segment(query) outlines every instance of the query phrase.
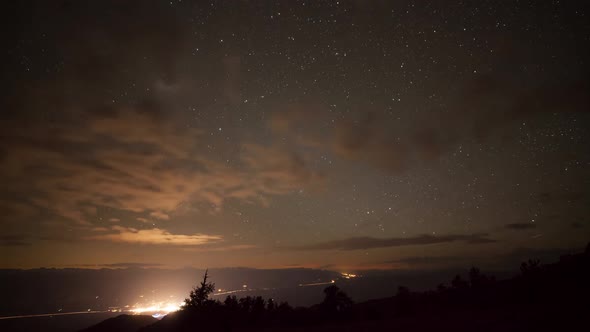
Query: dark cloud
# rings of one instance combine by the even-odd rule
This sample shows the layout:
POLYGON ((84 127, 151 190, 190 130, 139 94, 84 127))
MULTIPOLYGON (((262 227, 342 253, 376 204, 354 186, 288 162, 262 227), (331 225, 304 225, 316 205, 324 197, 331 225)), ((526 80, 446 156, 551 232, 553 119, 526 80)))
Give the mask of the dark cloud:
POLYGON ((362 161, 389 172, 400 172, 422 165, 428 165, 461 142, 478 141, 484 140, 494 131, 510 122, 543 113, 554 112, 589 112, 590 102, 586 91, 590 90, 590 84, 587 78, 574 79, 559 85, 526 82, 520 86, 508 76, 486 74, 466 83, 458 95, 442 108, 432 110, 409 120, 393 122, 374 106, 361 112, 354 117, 343 120, 338 118, 333 110, 314 104, 309 105, 305 104, 291 105, 274 114, 269 122, 270 127, 281 135, 291 135, 293 140, 300 144, 332 151, 337 155, 346 159, 362 161), (334 129, 328 130, 320 126, 334 121, 334 129))
POLYGON ((529 259, 539 259, 544 263, 551 263, 559 259, 560 255, 571 254, 582 252, 584 248, 547 248, 543 249, 539 248, 516 248, 507 252, 490 256, 486 255, 480 256, 476 254, 467 254, 459 256, 413 256, 393 259, 383 262, 385 264, 390 264, 394 267, 421 268, 435 268, 455 266, 465 268, 471 265, 479 266, 498 267, 515 269, 520 263, 529 259))
MULTIPOLYGON (((86 112, 101 114, 110 113, 109 102, 121 98, 120 91, 135 90, 137 104, 146 105, 157 101, 145 88, 153 88, 149 82, 162 81, 170 83, 176 80, 176 68, 180 54, 184 54, 189 47, 186 29, 172 8, 165 3, 154 3, 149 6, 142 6, 140 1, 129 1, 121 2, 108 0, 104 2, 83 4, 73 1, 30 1, 28 10, 15 11, 22 15, 19 19, 27 22, 19 32, 16 46, 29 55, 30 70, 46 73, 28 81, 15 80, 13 101, 20 109, 32 112, 27 114, 11 114, 18 117, 42 117, 47 121, 70 119, 79 116, 71 114, 81 105, 86 112), (41 54, 30 48, 32 44, 45 50, 41 54), (38 68, 49 61, 52 65, 45 68, 38 68), (21 40, 30 40, 32 43, 22 44, 21 40)), ((20 64, 12 67, 11 72, 23 69, 20 64)))
POLYGON ((518 264, 529 259, 539 259, 543 263, 550 263, 558 260, 560 256, 568 254, 572 254, 579 253, 584 251, 583 247, 561 248, 539 248, 519 247, 521 248, 516 248, 508 253, 505 254, 498 257, 498 259, 506 262, 510 262, 514 265, 518 264))
POLYGON ((511 224, 507 224, 504 226, 506 229, 515 230, 525 230, 532 229, 536 228, 536 225, 533 223, 509 223, 511 224))
POLYGON ((581 201, 586 201, 590 200, 590 193, 586 191, 574 191, 570 192, 543 192, 538 194, 537 197, 540 203, 546 205, 546 204, 567 203, 573 203, 581 201))
POLYGON ((153 268, 162 267, 163 265, 164 264, 154 263, 115 263, 111 264, 107 264, 103 265, 104 267, 115 268, 153 268))
POLYGON ((454 263, 466 261, 466 257, 456 256, 416 256, 414 257, 407 257, 393 260, 385 262, 386 263, 407 265, 412 267, 423 266, 429 266, 441 264, 447 266, 451 263, 456 262, 454 263))
MULTIPOLYGON (((45 74, 33 80, 14 80, 14 93, 7 108, 20 111, 0 115, 10 120, 0 123, 0 178, 3 188, 0 198, 0 211, 17 221, 32 220, 35 214, 47 214, 87 226, 95 219, 97 208, 102 207, 142 214, 139 218, 150 216, 159 220, 168 220, 175 212, 194 205, 205 210, 219 211, 228 200, 267 205, 270 196, 287 194, 311 183, 320 183, 321 174, 309 168, 304 157, 282 147, 239 140, 229 157, 221 158, 223 145, 206 135, 207 124, 187 126, 186 104, 207 114, 205 102, 218 101, 222 106, 241 103, 241 56, 221 55, 194 62, 194 35, 189 16, 179 16, 180 5, 183 12, 200 11, 201 7, 183 3, 171 7, 166 1, 146 4, 140 1, 107 1, 83 4, 75 1, 32 1, 30 11, 16 11, 24 16, 14 19, 33 22, 24 26, 19 38, 36 40, 37 46, 56 59, 30 59, 31 64, 48 62, 54 66, 45 68, 45 74)), ((38 54, 38 49, 30 50, 22 42, 18 47, 25 53, 38 54)), ((20 59, 14 59, 14 68, 21 69, 20 59)), ((189 112, 189 122, 194 123, 193 114, 189 112)))
POLYGON ((437 257, 429 256, 431 257, 425 256, 418 256, 416 257, 405 257, 407 258, 393 260, 387 262, 394 263, 400 263, 419 264, 437 262, 441 261, 442 260, 446 261, 450 259, 454 259, 457 257, 437 257))
POLYGON ((444 235, 440 236, 428 235, 422 235, 414 237, 402 238, 384 238, 362 237, 354 237, 341 240, 336 240, 293 248, 301 250, 361 250, 377 248, 421 245, 439 244, 443 243, 458 242, 462 242, 468 244, 483 244, 496 242, 496 240, 490 239, 487 234, 474 234, 472 235, 444 235))
POLYGON ((117 269, 136 269, 138 268, 143 269, 162 268, 166 267, 164 264, 154 263, 127 262, 121 262, 123 263, 100 264, 75 264, 71 266, 77 268, 91 268, 98 269, 96 268, 117 269))
POLYGON ((1 236, 0 237, 0 247, 24 246, 28 246, 32 244, 29 241, 29 237, 20 235, 3 235, 1 236))

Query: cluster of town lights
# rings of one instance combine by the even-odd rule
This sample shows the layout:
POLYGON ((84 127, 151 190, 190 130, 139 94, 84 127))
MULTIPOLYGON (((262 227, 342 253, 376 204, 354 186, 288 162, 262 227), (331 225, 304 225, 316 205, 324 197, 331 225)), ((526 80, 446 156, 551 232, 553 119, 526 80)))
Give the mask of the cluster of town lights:
POLYGON ((182 307, 183 303, 176 304, 174 303, 166 303, 163 302, 159 303, 155 303, 149 306, 145 307, 135 307, 129 310, 131 312, 135 314, 152 313, 166 314, 177 311, 182 307))

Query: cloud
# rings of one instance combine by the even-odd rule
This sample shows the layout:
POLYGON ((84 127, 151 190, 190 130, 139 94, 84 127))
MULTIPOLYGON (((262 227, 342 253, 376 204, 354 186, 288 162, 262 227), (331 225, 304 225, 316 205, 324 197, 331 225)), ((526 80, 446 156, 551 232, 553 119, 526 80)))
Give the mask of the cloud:
POLYGON ((517 230, 523 230, 532 229, 536 228, 536 225, 533 223, 509 223, 511 224, 507 224, 504 226, 506 229, 517 230))
MULTIPOLYGON (((266 191, 275 194, 283 194, 291 191, 296 188, 299 189, 305 186, 318 186, 323 183, 324 177, 322 174, 308 167, 303 157, 287 148, 283 148, 278 146, 265 146, 253 144, 244 144, 242 148, 241 160, 250 172, 259 177, 247 185, 251 189, 262 194, 266 191), (273 183, 272 187, 268 185, 273 183)), ((241 190, 231 194, 236 197, 249 197, 248 192, 241 188, 241 190)))
POLYGON ((169 220, 170 218, 168 214, 159 211, 155 211, 150 213, 150 216, 155 218, 158 219, 165 220, 169 220))
POLYGON ((145 268, 143 269, 154 268, 164 267, 167 265, 157 263, 153 263, 127 262, 120 263, 100 264, 74 264, 67 267, 78 268, 90 268, 97 269, 97 268, 104 269, 102 268, 111 269, 124 269, 145 268))
POLYGON ((0 236, 0 247, 11 247, 28 246, 31 244, 28 240, 28 237, 24 236, 16 235, 4 235, 0 236))
POLYGON ((519 247, 521 248, 516 248, 505 254, 500 256, 499 259, 502 260, 513 262, 516 264, 525 261, 529 259, 540 259, 542 263, 550 263, 558 259, 562 255, 579 253, 584 251, 584 247, 562 248, 535 248, 519 247))
POLYGON ((164 266, 163 264, 155 263, 131 263, 123 262, 125 263, 120 263, 104 264, 101 266, 108 268, 149 268, 160 267, 164 266))
POLYGON ((0 196, 0 200, 13 200, 19 196, 27 209, 6 209, 7 213, 17 217, 30 216, 31 211, 48 211, 59 218, 76 222, 79 226, 91 226, 99 207, 103 207, 137 213, 148 213, 152 217, 167 221, 172 212, 182 212, 182 206, 199 206, 204 210, 219 211, 228 200, 267 205, 271 196, 288 194, 307 186, 319 186, 322 182, 322 175, 308 166, 304 158, 287 149, 244 142, 234 165, 203 155, 199 141, 201 136, 198 130, 182 128, 172 121, 164 121, 134 109, 123 108, 107 117, 89 115, 88 119, 73 126, 67 123, 56 123, 50 129, 41 122, 22 123, 5 129, 0 148, 10 153, 0 161, 0 172, 4 190, 0 196))
POLYGON ((540 193, 536 196, 540 203, 545 205, 549 204, 564 203, 575 203, 581 201, 588 201, 590 198, 590 193, 586 191, 575 191, 571 192, 546 192, 540 193))
POLYGON ((88 239, 139 244, 169 245, 184 246, 198 246, 218 242, 222 240, 221 236, 214 235, 198 234, 187 235, 179 234, 172 234, 165 230, 157 228, 141 230, 117 226, 113 226, 112 229, 115 233, 87 237, 88 239))
POLYGON ((496 242, 495 240, 489 239, 487 234, 474 234, 472 235, 444 235, 440 236, 428 235, 422 235, 414 237, 402 238, 384 238, 362 237, 355 237, 339 240, 330 241, 292 248, 300 250, 362 250, 378 248, 422 245, 456 242, 463 242, 469 244, 483 244, 496 242))
POLYGON ((584 224, 580 222, 572 222, 571 225, 572 228, 577 229, 584 227, 584 224))
POLYGON ((396 267, 419 268, 436 268, 438 267, 447 268, 451 266, 455 266, 464 268, 471 265, 482 266, 492 266, 504 268, 508 266, 516 267, 522 262, 532 258, 539 259, 544 263, 550 263, 557 260, 561 255, 578 253, 584 250, 582 247, 568 249, 562 248, 548 248, 544 249, 536 248, 515 248, 509 251, 490 256, 491 255, 477 255, 477 253, 468 253, 462 256, 414 256, 399 258, 383 262, 385 264, 391 264, 396 267))
POLYGON ((234 245, 221 245, 223 246, 215 245, 207 245, 199 247, 190 247, 184 248, 184 251, 195 252, 215 252, 236 251, 249 250, 261 248, 259 246, 250 244, 236 244, 234 245))
MULTIPOLYGON (((513 83, 519 80, 499 75, 481 75, 472 81, 466 83, 463 88, 458 88, 459 94, 449 97, 447 105, 404 119, 392 121, 391 117, 378 108, 370 107, 343 117, 329 107, 310 103, 305 103, 290 105, 271 115, 268 125, 276 133, 300 145, 332 152, 341 158, 367 163, 386 172, 397 173, 403 172, 413 167, 430 164, 462 142, 486 139, 494 131, 510 122, 541 113, 556 112, 589 112, 590 102, 586 92, 590 87, 590 83, 587 78, 575 78, 558 86, 547 83, 528 82, 524 84, 513 83)), ((575 194, 573 199, 580 199, 575 194)))
POLYGON ((397 267, 418 268, 431 268, 441 266, 447 267, 452 266, 464 266, 469 264, 469 262, 478 261, 472 257, 460 256, 411 256, 413 257, 408 257, 396 259, 384 262, 386 264, 390 264, 397 267))
POLYGON ((218 115, 222 106, 241 104, 240 77, 242 59, 238 56, 222 53, 205 61, 195 61, 193 35, 178 15, 179 7, 191 10, 192 5, 182 3, 172 6, 161 2, 145 6, 138 0, 124 1, 108 0, 84 6, 76 2, 47 1, 37 4, 36 10, 27 10, 27 19, 32 25, 20 32, 19 40, 29 40, 41 26, 52 39, 45 54, 67 54, 67 65, 60 64, 38 80, 22 80, 22 67, 7 65, 13 78, 8 99, 0 101, 2 108, 19 111, 0 114, 0 184, 0 212, 15 224, 34 223, 34 215, 44 215, 43 222, 74 223, 81 228, 91 228, 97 219, 97 209, 108 207, 111 211, 141 213, 163 221, 187 211, 219 212, 229 200, 250 204, 268 204, 274 195, 285 195, 317 182, 318 172, 310 168, 304 157, 271 144, 254 143, 235 135, 233 141, 217 140, 209 134, 211 123, 203 121, 218 115), (203 116, 196 121, 196 113, 203 116))
POLYGON ((409 257, 388 261, 388 263, 404 263, 412 265, 433 264, 431 263, 447 262, 452 260, 463 259, 465 258, 461 257, 441 256, 415 256, 413 257, 409 257))

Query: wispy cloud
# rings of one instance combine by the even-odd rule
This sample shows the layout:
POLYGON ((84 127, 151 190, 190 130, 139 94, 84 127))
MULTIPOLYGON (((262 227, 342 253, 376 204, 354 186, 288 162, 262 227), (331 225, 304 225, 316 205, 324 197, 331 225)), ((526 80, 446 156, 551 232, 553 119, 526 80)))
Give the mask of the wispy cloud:
POLYGON ((102 265, 102 266, 110 268, 155 268, 164 266, 163 264, 157 263, 143 263, 125 262, 123 263, 118 263, 106 264, 102 265))
POLYGON ((414 237, 402 238, 385 238, 363 237, 355 237, 339 240, 330 241, 292 248, 300 250, 361 250, 377 248, 406 246, 425 245, 455 242, 461 242, 469 244, 483 244, 496 242, 496 240, 490 239, 487 234, 475 234, 471 235, 444 235, 440 236, 428 235, 422 235, 414 237))
POLYGON ((157 228, 142 230, 131 228, 117 226, 113 226, 112 229, 114 233, 92 236, 88 239, 97 240, 104 240, 108 241, 129 243, 142 244, 168 245, 187 246, 198 246, 206 244, 215 243, 221 241, 222 237, 217 235, 197 234, 186 235, 182 234, 173 234, 165 230, 157 228))
POLYGON ((50 129, 42 123, 32 122, 4 130, 0 148, 9 152, 0 164, 3 188, 14 197, 23 197, 25 209, 13 209, 8 211, 15 219, 30 215, 32 211, 48 211, 62 220, 71 220, 82 226, 90 226, 96 218, 97 206, 135 213, 161 220, 170 220, 172 213, 179 214, 184 206, 199 206, 214 211, 221 210, 228 199, 257 204, 267 204, 271 196, 288 194, 304 186, 321 183, 321 175, 309 168, 304 158, 281 147, 244 143, 235 166, 199 153, 200 131, 180 127, 176 124, 136 110, 120 111, 116 109, 107 118, 89 114, 89 120, 75 124, 56 124, 50 129))
POLYGON ((507 224, 504 226, 506 229, 515 230, 525 230, 532 229, 536 228, 536 225, 533 223, 509 223, 511 224, 507 224))
POLYGON ((142 268, 162 268, 167 266, 159 263, 151 263, 129 262, 123 262, 121 263, 99 264, 75 264, 67 267, 78 268, 92 268, 96 269, 100 268, 117 269, 142 268))
MULTIPOLYGON (((117 1, 108 0, 90 5, 71 4, 66 12, 60 6, 42 5, 35 22, 41 26, 50 25, 54 34, 61 36, 54 46, 71 56, 67 69, 56 75, 47 75, 33 83, 17 80, 11 87, 10 109, 20 110, 0 123, 0 184, 0 210, 5 217, 20 224, 31 223, 35 214, 43 214, 43 220, 62 224, 71 223, 90 228, 97 220, 96 209, 105 208, 119 212, 123 223, 132 222, 136 216, 129 212, 161 220, 172 219, 187 210, 221 211, 229 200, 255 204, 267 204, 273 196, 288 194, 314 182, 318 175, 302 157, 279 147, 260 144, 258 138, 220 141, 209 135, 210 123, 195 120, 192 114, 183 111, 187 105, 208 105, 212 95, 217 103, 240 104, 240 56, 229 55, 203 63, 194 63, 192 37, 178 18, 177 12, 165 4, 155 3, 150 6, 135 6, 142 1, 133 0, 122 7, 117 1), (134 13, 137 20, 155 22, 153 29, 129 23, 125 13, 127 6, 141 8, 134 13), (108 22, 98 29, 91 18, 96 15, 108 17, 108 22), (137 59, 149 53, 149 66, 137 59), (207 76, 195 79, 195 71, 207 76), (50 121, 43 115, 52 113, 50 121), (211 83, 203 86, 203 78, 211 83), (136 91, 127 95, 132 86, 136 91)), ((211 107, 207 112, 217 113, 219 109, 211 107)))
POLYGON ((446 267, 455 266, 466 266, 471 262, 477 260, 472 257, 468 256, 412 256, 410 257, 400 258, 384 262, 384 264, 397 267, 404 268, 432 268, 442 266, 446 267))
POLYGON ((28 242, 28 237, 24 236, 16 235, 2 235, 4 236, 0 236, 0 247, 25 246, 31 245, 30 244, 29 240, 28 242))
POLYGON ((255 249, 259 249, 260 247, 250 244, 246 244, 224 245, 218 245, 214 244, 212 245, 207 245, 196 247, 188 247, 184 248, 184 251, 195 252, 215 252, 234 251, 251 250, 255 249))
POLYGON ((158 219, 164 220, 168 220, 170 219, 169 215, 160 211, 155 211, 150 213, 150 216, 155 218, 158 219))

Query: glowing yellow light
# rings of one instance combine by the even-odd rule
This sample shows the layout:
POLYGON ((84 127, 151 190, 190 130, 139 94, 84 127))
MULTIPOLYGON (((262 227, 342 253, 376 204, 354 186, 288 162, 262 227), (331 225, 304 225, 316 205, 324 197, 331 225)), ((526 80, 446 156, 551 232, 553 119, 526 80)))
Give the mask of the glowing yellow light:
POLYGON ((348 273, 341 273, 342 277, 346 279, 356 278, 357 276, 356 274, 348 273))
POLYGON ((155 303, 149 306, 143 307, 136 307, 130 310, 132 312, 135 314, 150 313, 162 313, 166 314, 180 310, 182 304, 166 303, 163 302, 159 303, 155 303))

